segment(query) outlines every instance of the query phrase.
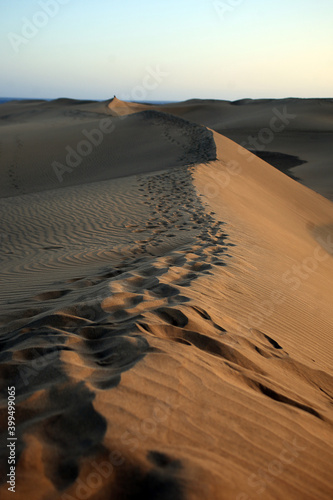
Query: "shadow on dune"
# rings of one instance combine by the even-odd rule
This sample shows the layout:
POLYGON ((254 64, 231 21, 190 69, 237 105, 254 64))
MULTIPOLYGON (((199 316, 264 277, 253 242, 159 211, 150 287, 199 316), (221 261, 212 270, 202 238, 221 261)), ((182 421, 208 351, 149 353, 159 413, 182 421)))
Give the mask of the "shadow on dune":
MULTIPOLYGON (((31 358, 37 359, 38 351, 30 348, 30 353, 25 353, 30 360, 23 364, 12 359, 10 363, 4 364, 0 374, 16 388, 16 429, 15 434, 17 439, 16 460, 17 465, 26 447, 27 439, 32 436, 43 442, 43 454, 42 458, 46 477, 60 490, 66 488, 75 481, 79 473, 79 464, 83 457, 88 457, 103 449, 102 444, 107 427, 106 419, 94 409, 93 402, 95 395, 85 386, 84 382, 74 383, 65 375, 60 358, 60 351, 53 351, 52 362, 46 362, 43 366, 43 357, 46 353, 39 352, 40 356, 39 360, 43 368, 37 369, 31 363, 31 358)), ((2 474, 1 485, 6 481, 7 465, 7 433, 3 433, 0 438, 1 445, 0 468, 2 474)), ((5 418, 6 408, 1 413, 1 420, 5 418)), ((2 398, 6 395, 6 388, 2 388, 2 398)))
POLYGON ((297 156, 281 153, 280 152, 266 151, 251 150, 252 153, 263 160, 284 173, 289 177, 296 181, 301 181, 292 171, 293 168, 307 163, 306 161, 302 160, 297 156))
MULTIPOLYGON (((108 423, 112 423, 112 415, 106 418, 94 409, 95 392, 104 391, 118 387, 123 373, 132 368, 150 352, 163 352, 163 342, 185 343, 187 348, 203 349, 204 337, 195 332, 179 331, 189 323, 185 305, 190 299, 186 292, 193 280, 210 274, 214 265, 227 265, 223 262, 228 246, 222 222, 216 220, 198 198, 192 179, 191 167, 139 177, 140 191, 149 209, 146 230, 150 227, 149 235, 139 241, 136 252, 127 256, 113 269, 103 267, 99 274, 87 280, 86 276, 65 282, 58 282, 57 286, 34 295, 34 308, 26 310, 20 318, 12 317, 4 318, 1 341, 2 363, 0 374, 17 387, 17 434, 21 444, 17 456, 19 466, 23 451, 31 453, 30 439, 37 439, 41 447, 43 468, 47 477, 59 492, 76 487, 83 464, 104 453, 103 442, 108 423), (162 340, 159 348, 150 345, 151 335, 162 340), (161 334, 150 325, 158 325, 161 334)), ((106 493, 116 499, 140 499, 182 500, 183 495, 178 473, 180 466, 177 460, 172 460, 158 452, 152 450, 146 462, 139 463, 134 456, 129 456, 126 464, 117 470, 115 482, 106 493)), ((163 117, 160 133, 166 134, 165 141, 178 140, 173 135, 173 117, 163 117)), ((191 134, 185 126, 186 141, 189 155, 184 160, 195 159, 198 147, 191 134)), ((202 320, 206 323, 204 330, 216 326, 207 313, 198 309, 195 314, 200 329, 202 320)), ((160 114, 154 114, 148 118, 157 122, 154 127, 159 129, 160 114)), ((213 354, 219 353, 219 347, 211 343, 208 351, 213 354)), ((6 451, 2 456, 2 471, 6 469, 6 451)), ((204 146, 201 158, 207 160, 204 146)), ((5 398, 6 387, 1 391, 5 398)), ((226 332, 219 326, 220 333, 226 332)))
POLYGON ((112 499, 117 500, 136 500, 140 499, 151 500, 185 500, 181 482, 177 476, 182 467, 180 460, 173 460, 164 454, 154 451, 149 451, 147 458, 153 467, 148 470, 144 470, 139 466, 130 464, 123 466, 119 473, 115 487, 112 492, 112 499))
POLYGON ((3 166, 0 170, 0 197, 8 197, 123 177, 207 162, 216 159, 216 147, 212 132, 203 126, 160 111, 148 110, 126 116, 118 117, 111 116, 101 105, 97 107, 63 99, 20 109, 16 111, 10 107, 11 118, 8 124, 8 112, 0 114, 7 118, 1 126, 4 139, 2 145, 3 166), (10 144, 15 143, 15 149, 10 144))

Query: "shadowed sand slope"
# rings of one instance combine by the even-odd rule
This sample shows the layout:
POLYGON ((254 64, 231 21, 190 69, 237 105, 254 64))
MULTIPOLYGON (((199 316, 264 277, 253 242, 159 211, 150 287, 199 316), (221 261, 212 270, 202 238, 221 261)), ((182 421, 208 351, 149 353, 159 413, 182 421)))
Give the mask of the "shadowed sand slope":
POLYGON ((130 116, 115 117, 111 115, 105 103, 85 103, 62 99, 48 103, 28 103, 19 108, 18 103, 9 103, 1 107, 0 124, 1 138, 0 142, 1 164, 0 176, 1 180, 0 196, 5 197, 110 179, 184 165, 203 162, 215 159, 215 147, 211 132, 205 128, 177 117, 153 110, 149 110, 130 116))
MULTIPOLYGON (((233 140, 249 150, 257 152, 264 159, 276 167, 286 171, 305 185, 315 190, 329 199, 333 201, 333 99, 302 99, 290 98, 288 99, 245 99, 233 102, 214 100, 203 100, 195 99, 183 102, 154 107, 154 109, 167 112, 206 126, 233 140)), ((125 113, 126 106, 117 102, 114 107, 125 113)), ((134 112, 142 108, 142 104, 137 110, 135 105, 131 103, 125 103, 134 112)), ((114 105, 111 101, 110 108, 114 105)))
MULTIPOLYGON (((124 161, 121 177, 96 180, 93 169, 73 185, 45 191, 30 188, 30 194, 12 196, 4 190, 1 202, 1 280, 7 284, 0 293, 1 352, 1 499, 14 498, 7 488, 7 386, 16 387, 16 498, 40 500, 104 500, 145 499, 174 500, 331 499, 333 451, 332 412, 333 384, 332 355, 333 203, 291 179, 225 137, 166 114, 141 110, 119 124, 125 141, 141 128, 147 131, 145 149, 134 173, 124 161), (186 127, 186 146, 176 149, 182 160, 168 166, 156 151, 163 151, 162 137, 183 137, 178 127, 186 127), (145 171, 143 157, 155 167, 145 171)), ((68 106, 68 101, 60 101, 55 110, 68 106)), ((92 109, 96 104, 84 103, 77 106, 92 109)), ((104 169, 111 169, 112 162, 105 159, 104 169)), ((50 187, 44 179, 39 186, 50 187)))

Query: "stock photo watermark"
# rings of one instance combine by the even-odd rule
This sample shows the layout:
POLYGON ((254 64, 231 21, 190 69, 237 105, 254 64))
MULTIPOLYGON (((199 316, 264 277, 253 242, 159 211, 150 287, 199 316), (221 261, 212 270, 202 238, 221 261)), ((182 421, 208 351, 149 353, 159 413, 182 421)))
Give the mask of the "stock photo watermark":
POLYGON ((218 16, 220 20, 224 20, 227 14, 233 13, 237 8, 238 7, 244 3, 244 0, 224 0, 226 1, 218 0, 214 0, 213 5, 214 9, 218 16))
MULTIPOLYGON (((52 162, 51 166, 59 182, 62 183, 65 174, 73 172, 73 170, 80 166, 85 158, 89 156, 103 143, 105 136, 111 134, 116 128, 116 119, 107 116, 100 120, 97 128, 82 130, 82 139, 78 141, 76 145, 67 145, 65 149, 65 159, 61 162, 56 160, 52 162)), ((143 101, 147 99, 151 91, 156 90, 165 78, 169 76, 168 72, 164 71, 157 65, 155 68, 150 66, 146 67, 146 72, 142 80, 141 85, 136 85, 132 90, 130 94, 125 96, 127 100, 132 101, 140 100, 143 101)), ((128 116, 128 114, 116 116, 117 120, 125 120, 128 116)), ((130 105, 127 106, 130 110, 130 105)))
POLYGON ((210 199, 215 198, 221 193, 221 189, 224 189, 228 187, 233 176, 237 176, 242 174, 242 168, 240 164, 236 160, 232 160, 225 163, 226 171, 220 171, 216 174, 215 178, 216 182, 213 182, 205 184, 203 193, 206 197, 210 199))
POLYGON ((265 467, 259 468, 257 472, 250 475, 247 482, 249 487, 253 488, 253 493, 255 497, 246 493, 241 493, 237 495, 236 500, 252 500, 258 496, 256 495, 263 495, 269 485, 270 485, 280 477, 286 470, 286 468, 296 461, 299 457, 307 448, 298 443, 296 436, 291 443, 287 442, 283 443, 283 448, 277 458, 269 462, 265 467))
MULTIPOLYGON (((305 258, 300 262, 294 264, 282 274, 281 279, 282 282, 290 287, 290 290, 294 292, 298 290, 306 280, 308 280, 311 275, 317 271, 321 263, 327 260, 333 253, 333 239, 331 234, 327 234, 327 238, 319 237, 315 239, 319 244, 314 250, 312 255, 305 258)), ((251 331, 251 328, 259 328, 264 322, 266 320, 273 315, 276 310, 276 307, 286 302, 287 298, 287 294, 277 290, 273 290, 268 299, 259 304, 257 310, 251 312, 247 319, 248 331, 251 331)))
POLYGON ((105 136, 111 133, 116 128, 111 118, 104 118, 100 120, 98 127, 90 130, 84 129, 82 131, 83 139, 78 142, 74 148, 68 144, 65 149, 67 154, 63 163, 54 160, 51 165, 56 176, 59 182, 62 183, 64 174, 73 172, 74 169, 81 165, 83 159, 91 154, 95 148, 101 145, 105 136))
MULTIPOLYGON (((248 135, 247 141, 240 143, 241 148, 238 148, 238 151, 242 154, 247 154, 249 149, 253 149, 256 151, 261 151, 265 150, 267 146, 273 142, 275 135, 280 133, 284 131, 289 125, 297 116, 297 115, 289 113, 287 109, 287 106, 283 106, 282 111, 277 108, 273 108, 273 115, 269 122, 269 126, 261 128, 257 136, 248 135), (245 148, 245 152, 242 148, 245 148)), ((253 161, 255 157, 248 155, 248 161, 253 161)))
POLYGON ((56 17, 60 11, 62 6, 66 5, 72 0, 40 0, 38 3, 40 10, 36 11, 31 18, 24 17, 21 19, 22 25, 19 33, 13 32, 8 32, 7 37, 14 51, 18 53, 21 47, 26 46, 29 42, 31 40, 37 36, 41 29, 42 29, 48 24, 50 20, 56 17))
POLYGON ((125 94, 121 97, 126 101, 145 101, 149 97, 149 93, 157 89, 161 84, 170 74, 162 69, 157 64, 155 68, 148 66, 146 69, 146 73, 142 79, 141 85, 137 85, 132 88, 130 94, 125 94))
POLYGON ((8 394, 7 401, 8 433, 7 442, 8 454, 8 458, 9 472, 7 476, 8 491, 15 493, 16 483, 16 444, 17 440, 16 433, 16 421, 15 417, 16 413, 16 390, 15 385, 7 388, 8 394))
MULTIPOLYGON (((238 151, 242 156, 246 156, 246 161, 251 162, 258 157, 248 149, 255 148, 255 151, 264 151, 270 143, 272 143, 276 135, 284 131, 288 125, 298 116, 288 112, 286 105, 281 108, 283 109, 273 108, 272 112, 272 116, 269 121, 268 126, 261 128, 257 136, 249 135, 246 141, 243 141, 238 147, 238 151)), ((217 197, 222 193, 220 192, 228 187, 233 177, 241 175, 243 171, 242 167, 238 161, 235 160, 231 160, 223 164, 226 166, 225 171, 220 171, 216 174, 214 182, 205 183, 204 194, 207 198, 212 199, 217 197)))

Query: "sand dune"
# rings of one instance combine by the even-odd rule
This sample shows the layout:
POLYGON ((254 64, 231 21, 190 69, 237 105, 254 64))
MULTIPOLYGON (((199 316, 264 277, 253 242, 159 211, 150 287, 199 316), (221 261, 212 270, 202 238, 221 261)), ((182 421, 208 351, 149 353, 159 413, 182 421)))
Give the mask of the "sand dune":
MULTIPOLYGON (((0 295, 2 401, 1 498, 13 498, 7 487, 7 385, 16 386, 16 498, 42 500, 103 499, 282 499, 329 500, 332 496, 333 433, 332 307, 333 203, 290 178, 220 134, 182 118, 167 113, 113 100, 106 103, 79 103, 62 100, 58 102, 5 105, 2 140, 1 243, 1 281, 6 284, 0 295), (55 182, 50 164, 62 155, 66 144, 76 144, 83 128, 98 128, 102 116, 116 121, 116 127, 78 168, 65 174, 62 182, 55 182), (9 181, 7 164, 15 165, 16 187, 9 181), (23 146, 14 147, 18 136, 23 146)), ((195 101, 178 107, 197 106, 195 101)))
POLYGON ((332 201, 333 197, 332 187, 333 183, 333 99, 299 99, 292 98, 288 99, 265 99, 257 100, 245 99, 233 102, 225 101, 195 99, 171 105, 158 106, 153 108, 165 111, 211 128, 250 150, 255 152, 266 161, 297 178, 300 182, 321 194, 332 201))
POLYGON ((25 104, 20 110, 17 103, 3 105, 0 146, 2 155, 0 196, 5 197, 74 185, 132 175, 138 172, 143 173, 193 163, 215 159, 215 147, 211 132, 205 128, 173 116, 152 110, 148 110, 132 116, 116 118, 111 116, 105 103, 82 104, 69 100, 61 100, 55 103, 25 104))

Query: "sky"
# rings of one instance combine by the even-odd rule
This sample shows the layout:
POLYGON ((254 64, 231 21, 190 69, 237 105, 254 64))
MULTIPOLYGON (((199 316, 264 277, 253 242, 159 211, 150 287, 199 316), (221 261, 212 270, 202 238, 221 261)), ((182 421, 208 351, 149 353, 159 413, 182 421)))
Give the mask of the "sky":
POLYGON ((1 62, 0 97, 8 97, 106 99, 114 96, 126 100, 152 101, 156 100, 175 101, 193 98, 204 98, 234 100, 244 98, 314 97, 333 97, 333 0, 91 0, 0 0, 0 46, 1 62))

